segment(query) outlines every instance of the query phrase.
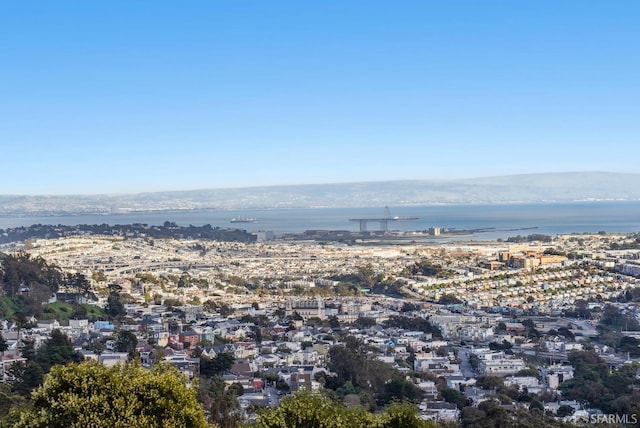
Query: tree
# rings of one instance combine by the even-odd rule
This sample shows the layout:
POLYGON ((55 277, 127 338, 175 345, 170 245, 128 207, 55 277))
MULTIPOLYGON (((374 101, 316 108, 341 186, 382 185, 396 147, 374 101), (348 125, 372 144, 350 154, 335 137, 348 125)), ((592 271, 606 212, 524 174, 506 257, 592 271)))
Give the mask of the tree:
POLYGON ((434 338, 443 338, 442 333, 440 329, 425 319, 420 317, 414 317, 396 316, 392 315, 388 320, 382 324, 387 328, 395 327, 403 329, 421 331, 428 334, 432 334, 434 338))
POLYGON ((417 402, 421 397, 421 391, 413 382, 405 379, 397 378, 393 378, 385 384, 382 399, 384 404, 390 403, 392 401, 400 401, 407 400, 417 402))
POLYGON ((387 410, 378 417, 378 426, 381 428, 436 428, 436 424, 434 422, 422 420, 416 407, 409 404, 396 402, 396 403, 391 404, 387 410))
POLYGON ((513 375, 516 377, 529 377, 529 376, 538 378, 540 380, 541 376, 537 369, 533 368, 525 368, 527 369, 522 369, 518 371, 518 372, 513 375))
POLYGON ((535 410, 544 411, 544 406, 539 400, 535 399, 533 399, 530 404, 529 409, 530 411, 535 410))
POLYGON ((375 319, 374 318, 366 317, 360 317, 355 321, 355 325, 360 328, 363 329, 369 328, 375 326, 377 323, 375 319))
POLYGON ((231 368, 233 364, 235 359, 231 353, 219 353, 216 357, 210 358, 204 355, 201 355, 200 374, 205 377, 211 377, 215 376, 220 375, 227 371, 231 368))
POLYGON ((366 266, 362 266, 358 267, 357 276, 361 285, 370 288, 374 285, 377 279, 372 263, 368 263, 366 266))
POLYGON ((465 402, 465 397, 461 392, 456 389, 448 388, 441 391, 441 395, 444 401, 455 404, 460 409, 464 408, 465 402))
POLYGON ((8 379, 8 383, 11 385, 12 391, 24 397, 29 397, 31 393, 34 389, 42 384, 44 373, 40 365, 33 361, 29 361, 25 362, 16 362, 10 365, 5 374, 8 379))
POLYGON ((502 379, 496 376, 488 375, 484 375, 486 376, 481 376, 477 378, 476 384, 479 388, 488 389, 499 389, 504 388, 504 383, 502 379))
POLYGON ((229 392, 236 396, 236 397, 241 396, 244 394, 244 387, 239 383, 232 383, 232 384, 228 386, 228 388, 229 392))
POLYGON ((79 362, 84 359, 79 353, 75 351, 67 336, 59 330, 53 330, 49 339, 41 346, 40 350, 36 353, 33 341, 25 340, 21 348, 21 354, 28 361, 13 363, 6 372, 13 391, 27 398, 35 388, 41 385, 45 374, 55 365, 62 365, 74 362, 79 362))
POLYGON ((562 405, 557 409, 556 414, 558 417, 564 417, 573 415, 574 411, 575 411, 574 408, 568 405, 562 405))
POLYGON ((83 360, 82 355, 75 351, 68 337, 61 331, 57 329, 54 329, 51 334, 50 338, 46 341, 39 351, 36 357, 36 360, 46 374, 53 365, 62 365, 74 362, 79 362, 83 360))
POLYGON ((606 305, 603 312, 603 315, 600 321, 601 325, 613 330, 618 331, 624 330, 631 331, 640 331, 640 323, 631 315, 627 313, 623 313, 614 306, 612 305, 606 305))
POLYGON ((407 381, 401 373, 389 365, 374 357, 379 353, 378 349, 367 345, 360 339, 348 335, 344 340, 345 345, 335 345, 329 349, 329 368, 336 376, 327 377, 325 387, 337 391, 348 382, 352 385, 356 393, 363 394, 374 399, 380 404, 387 404, 390 400, 397 399, 417 400, 421 393, 412 381, 407 381))
POLYGON ((574 368, 574 378, 562 383, 560 387, 563 395, 570 399, 588 402, 591 407, 599 408, 605 413, 629 413, 640 399, 640 395, 637 391, 638 381, 636 374, 640 368, 640 364, 635 363, 623 365, 614 371, 610 370, 609 365, 593 351, 574 351, 569 354, 569 360, 574 368))
POLYGON ((363 427, 367 426, 385 428, 436 428, 435 422, 422 420, 415 407, 406 403, 394 403, 383 413, 376 415, 368 412, 361 407, 348 408, 340 404, 333 403, 329 398, 304 392, 283 399, 279 406, 262 412, 258 417, 255 428, 342 428, 363 427))
POLYGON ((440 298, 438 302, 439 303, 443 305, 460 304, 463 302, 459 298, 452 294, 445 294, 440 297, 440 298))
POLYGON ((623 352, 627 353, 632 357, 640 357, 640 340, 633 337, 627 336, 623 336, 616 347, 618 352, 623 352))
MULTIPOLYGON (((10 413, 11 410, 19 407, 25 405, 25 398, 11 390, 11 384, 4 382, 0 382, 0 418, 3 418, 10 413)), ((1 422, 0 426, 2 426, 1 422)))
MULTIPOLYGON (((0 261, 0 294, 4 294, 8 297, 6 303, 14 307, 16 312, 20 312, 25 318, 19 320, 20 324, 24 324, 24 319, 32 315, 38 316, 42 313, 43 304, 50 299, 52 293, 56 292, 63 281, 63 275, 57 266, 48 264, 42 257, 33 258, 28 253, 20 251, 14 254, 4 255, 0 261)), ((12 318, 18 319, 17 313, 12 318)))
POLYGON ((557 333, 558 331, 558 334, 563 336, 572 341, 575 340, 575 335, 566 327, 559 327, 557 333))
POLYGON ((116 291, 111 291, 107 299, 107 303, 105 307, 105 311, 108 316, 112 319, 120 318, 126 314, 126 311, 123 304, 121 300, 120 294, 116 291))
MULTIPOLYGON (((237 401, 238 391, 237 387, 227 387, 222 377, 217 375, 211 378, 203 378, 200 384, 200 399, 207 412, 209 421, 219 428, 237 428, 242 420, 242 412, 237 401)), ((239 386, 242 390, 242 386, 238 384, 233 384, 239 386)))
POLYGON ((442 278, 451 276, 452 272, 443 268, 427 259, 424 259, 409 267, 403 272, 403 276, 411 276, 418 275, 429 276, 433 276, 442 278))
POLYGON ((91 289, 91 285, 89 281, 86 276, 81 273, 77 273, 73 274, 67 274, 66 280, 67 284, 70 288, 74 289, 78 292, 83 294, 87 294, 91 289))
POLYGON ((57 366, 46 376, 44 384, 32 394, 33 408, 23 411, 17 428, 62 427, 78 428, 82 427, 107 428, 129 427, 134 428, 169 426, 203 428, 208 426, 204 413, 197 401, 195 390, 186 386, 185 379, 171 366, 162 364, 156 366, 151 370, 147 370, 136 364, 117 365, 109 368, 95 362, 87 362, 80 364, 71 364, 67 366, 57 366))
POLYGON ((329 326, 333 329, 338 329, 341 327, 339 319, 334 315, 333 315, 328 318, 329 326))
POLYGON ((23 251, 20 251, 14 254, 6 255, 2 261, 2 278, 4 283, 5 293, 13 297, 18 290, 18 286, 22 284, 27 284, 31 286, 40 285, 47 287, 49 293, 57 291, 63 281, 63 277, 59 268, 54 265, 50 265, 41 257, 32 258, 30 254, 23 251))
POLYGON ((497 351, 503 351, 507 354, 512 354, 512 347, 513 345, 509 342, 505 340, 500 344, 496 343, 498 342, 491 342, 488 347, 492 350, 497 351))
POLYGON ((115 350, 119 352, 127 352, 130 358, 134 356, 136 347, 138 342, 137 338, 131 331, 127 330, 119 330, 116 335, 115 350))
POLYGON ((328 398, 317 395, 313 395, 305 392, 283 399, 279 406, 266 411, 259 415, 256 424, 256 428, 341 428, 361 426, 372 426, 375 419, 372 415, 360 408, 349 409, 331 402, 328 398))
POLYGON ((406 312, 417 311, 421 309, 420 305, 414 303, 408 302, 404 302, 401 308, 401 312, 406 312))
POLYGON ((20 348, 20 353, 22 357, 30 361, 35 359, 36 355, 35 344, 33 339, 23 339, 20 348))
POLYGON ((214 301, 210 299, 206 301, 202 304, 204 310, 208 312, 219 312, 221 316, 225 317, 234 313, 234 309, 227 304, 223 302, 214 301))
POLYGON ((8 349, 8 344, 0 332, 0 354, 8 349))

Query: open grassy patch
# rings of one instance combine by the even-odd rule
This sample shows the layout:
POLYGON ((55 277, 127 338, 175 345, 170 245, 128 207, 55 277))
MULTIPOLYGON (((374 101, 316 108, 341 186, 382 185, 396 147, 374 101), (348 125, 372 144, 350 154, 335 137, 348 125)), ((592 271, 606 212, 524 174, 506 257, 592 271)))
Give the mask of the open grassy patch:
POLYGON ((63 302, 54 302, 56 303, 49 304, 44 307, 41 317, 43 319, 50 319, 65 320, 77 318, 104 319, 105 314, 103 309, 94 305, 84 304, 77 305, 63 302))
POLYGON ((103 308, 94 305, 84 304, 86 305, 82 305, 87 309, 87 313, 89 318, 102 319, 106 319, 106 314, 103 308))
POLYGON ((11 318, 15 312, 19 311, 19 306, 8 296, 0 296, 0 318, 11 318))
POLYGON ((65 319, 69 319, 74 311, 74 307, 72 304, 60 302, 55 302, 44 306, 41 318, 46 319, 59 319, 57 320, 65 319))

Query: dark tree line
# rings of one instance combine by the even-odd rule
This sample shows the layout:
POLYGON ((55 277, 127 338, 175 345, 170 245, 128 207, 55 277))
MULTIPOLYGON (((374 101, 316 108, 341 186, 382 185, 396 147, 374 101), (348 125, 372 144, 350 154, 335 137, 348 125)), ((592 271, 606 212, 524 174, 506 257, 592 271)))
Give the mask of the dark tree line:
POLYGON ((524 236, 518 235, 514 237, 508 237, 505 242, 513 242, 517 243, 538 241, 543 242, 552 242, 553 237, 548 235, 540 234, 532 234, 524 236))
POLYGON ((32 316, 40 317, 44 309, 43 305, 62 287, 75 292, 86 295, 90 293, 91 289, 90 281, 81 273, 69 274, 64 274, 58 266, 48 263, 41 257, 34 257, 23 250, 14 254, 0 254, 0 286, 5 297, 3 304, 0 304, 0 317, 9 317, 13 311, 12 318, 22 325, 26 324, 28 318, 32 316))
POLYGON ((640 233, 637 233, 631 241, 627 241, 622 243, 616 243, 618 242, 611 243, 610 247, 608 247, 612 250, 623 250, 636 249, 640 249, 640 233))
POLYGON ((432 334, 433 338, 442 339, 442 333, 439 328, 426 319, 418 317, 413 317, 397 316, 393 315, 388 320, 383 323, 386 328, 394 327, 406 330, 421 331, 428 334, 432 334))
POLYGON ((26 287, 39 286, 47 288, 51 292, 56 292, 60 286, 65 285, 65 279, 61 271, 57 266, 47 263, 43 258, 39 257, 34 258, 28 253, 21 251, 14 254, 1 255, 2 286, 5 294, 14 297, 22 292, 26 292, 26 288, 21 290, 22 286, 26 287))
POLYGON ((435 277, 444 278, 448 277, 452 275, 451 271, 427 259, 423 259, 407 267, 400 275, 407 277, 420 276, 435 277))
POLYGON ((562 394, 569 399, 588 402, 590 406, 601 410, 606 414, 630 414, 640 415, 640 382, 636 376, 640 367, 637 363, 621 365, 617 370, 611 370, 608 364, 593 351, 574 351, 569 354, 569 359, 574 369, 574 378, 564 382, 561 386, 562 394))
POLYGON ((211 358, 202 353, 202 348, 197 347, 192 355, 200 358, 200 371, 199 400, 203 406, 210 422, 222 428, 234 428, 238 427, 243 418, 238 404, 237 397, 243 394, 243 387, 239 384, 226 385, 222 376, 230 370, 234 362, 234 356, 228 353, 218 353, 215 357, 211 358))
POLYGON ((33 341, 24 341, 22 345, 21 352, 22 356, 26 358, 26 362, 17 362, 12 364, 8 371, 8 383, 11 387, 11 392, 27 398, 35 388, 41 385, 44 377, 51 369, 54 365, 64 365, 74 362, 80 362, 84 359, 82 355, 75 351, 69 339, 64 333, 59 330, 53 330, 49 339, 36 351, 33 341))
POLYGON ((330 359, 329 368, 336 376, 326 376, 323 380, 326 387, 335 391, 340 395, 357 394, 363 404, 367 404, 373 409, 375 405, 384 406, 395 400, 419 401, 421 393, 414 383, 406 380, 400 372, 384 362, 376 358, 378 350, 370 347, 354 337, 348 336, 345 340, 345 346, 337 345, 330 348, 329 355, 330 359))
POLYGON ((46 225, 38 224, 27 227, 0 229, 0 243, 15 242, 20 242, 28 239, 49 238, 53 239, 61 237, 80 234, 120 236, 143 236, 160 239, 165 238, 187 238, 237 242, 255 242, 256 236, 244 230, 233 228, 227 228, 213 227, 209 224, 201 226, 180 226, 173 222, 166 221, 163 225, 152 225, 136 223, 127 225, 112 225, 106 224, 86 225, 46 225))

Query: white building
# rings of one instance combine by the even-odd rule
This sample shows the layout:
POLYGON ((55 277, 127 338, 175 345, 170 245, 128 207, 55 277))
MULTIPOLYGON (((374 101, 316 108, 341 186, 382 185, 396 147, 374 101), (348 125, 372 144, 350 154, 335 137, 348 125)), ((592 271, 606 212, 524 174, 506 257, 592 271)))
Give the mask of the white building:
POLYGON ((489 375, 502 376, 515 374, 515 373, 526 368, 526 366, 523 360, 519 358, 498 358, 500 359, 484 360, 480 362, 480 370, 483 375, 489 375))

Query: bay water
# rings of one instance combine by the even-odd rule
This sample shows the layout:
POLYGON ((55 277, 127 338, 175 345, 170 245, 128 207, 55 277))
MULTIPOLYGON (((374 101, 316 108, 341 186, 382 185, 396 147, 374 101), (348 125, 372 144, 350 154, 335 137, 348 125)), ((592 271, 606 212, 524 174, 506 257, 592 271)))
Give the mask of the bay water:
MULTIPOLYGON (((389 217, 418 217, 416 221, 388 221, 388 229, 402 231, 422 231, 434 227, 455 230, 475 230, 472 239, 488 240, 535 233, 551 235, 573 233, 620 232, 640 232, 640 201, 612 201, 600 202, 587 202, 524 204, 402 206, 389 207, 389 217)), ((230 227, 244 229, 250 232, 271 231, 278 235, 289 233, 301 233, 307 230, 342 230, 358 232, 360 224, 349 219, 376 219, 385 218, 385 207, 362 207, 358 208, 321 208, 228 210, 187 210, 152 212, 136 212, 105 214, 86 214, 36 217, 0 217, 0 229, 38 224, 66 225, 89 224, 128 224, 139 223, 151 225, 162 225, 166 220, 182 226, 209 224, 214 227, 230 227), (231 223, 231 218, 256 218, 256 223, 231 223)), ((371 231, 381 230, 380 222, 369 221, 366 228, 371 231)))

